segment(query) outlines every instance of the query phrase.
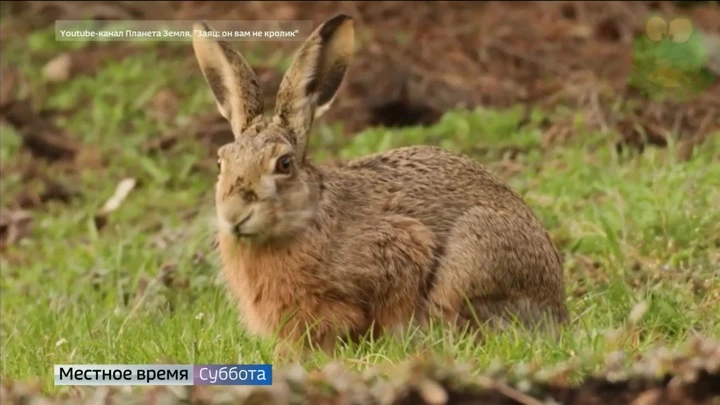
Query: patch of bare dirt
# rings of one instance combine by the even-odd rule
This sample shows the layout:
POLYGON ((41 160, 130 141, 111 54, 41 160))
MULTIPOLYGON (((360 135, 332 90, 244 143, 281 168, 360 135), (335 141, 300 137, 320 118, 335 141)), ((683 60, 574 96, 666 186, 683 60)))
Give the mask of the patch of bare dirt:
POLYGON ((77 172, 78 168, 96 167, 102 164, 101 156, 97 150, 78 141, 74 135, 64 129, 55 122, 56 118, 68 112, 37 109, 30 98, 18 98, 19 89, 24 86, 22 77, 16 70, 4 67, 1 73, 3 86, 0 96, 0 120, 14 128, 22 139, 22 147, 17 158, 7 162, 2 162, 3 177, 18 174, 23 187, 10 201, 4 196, 3 208, 30 210, 38 208, 51 201, 67 203, 80 194, 79 190, 72 185, 72 174, 77 172))
MULTIPOLYGON (((57 18, 140 19, 311 20, 317 25, 339 11, 356 17, 360 45, 343 93, 324 119, 342 121, 348 134, 376 125, 395 126, 431 124, 450 108, 505 107, 517 104, 536 105, 551 110, 560 104, 586 113, 591 129, 614 130, 620 134, 618 149, 628 146, 640 150, 646 145, 665 146, 672 130, 679 138, 686 156, 711 133, 720 130, 720 85, 717 81, 701 94, 688 100, 658 102, 650 100, 627 85, 633 69, 633 39, 645 32, 645 23, 652 13, 661 13, 669 18, 678 15, 690 17, 694 27, 716 38, 720 33, 720 6, 715 2, 400 2, 228 2, 206 1, 166 2, 20 2, 10 7, 18 21, 33 21, 16 25, 19 30, 49 25, 57 18)), ((292 52, 299 43, 273 41, 270 45, 292 52)), ((279 80, 264 81, 275 86, 267 89, 269 109, 279 80)), ((84 52, 103 52, 78 50, 79 59, 94 58, 84 52)), ((93 70, 93 63, 89 63, 80 69, 93 70)))
POLYGON ((66 131, 56 125, 42 113, 34 110, 33 106, 28 99, 11 103, 1 110, 3 120, 11 125, 21 134, 23 141, 23 146, 29 150, 34 157, 45 159, 50 161, 71 160, 77 156, 82 146, 66 131))

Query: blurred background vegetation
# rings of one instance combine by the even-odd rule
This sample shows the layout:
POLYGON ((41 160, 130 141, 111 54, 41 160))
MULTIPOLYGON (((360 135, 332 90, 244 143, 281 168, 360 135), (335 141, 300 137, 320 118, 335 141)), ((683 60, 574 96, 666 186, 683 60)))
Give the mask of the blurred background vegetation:
MULTIPOLYGON (((267 2, 13 1, 0 4, 1 91, 0 104, 2 375, 14 378, 40 376, 48 388, 47 370, 55 363, 229 363, 258 361, 279 363, 268 344, 252 339, 238 328, 235 307, 227 301, 219 279, 213 247, 212 211, 217 147, 232 140, 231 128, 218 113, 187 41, 144 42, 56 41, 54 23, 58 19, 181 20, 307 20, 316 25, 340 11, 356 17, 357 53, 335 106, 316 124, 309 154, 317 163, 330 163, 409 144, 434 144, 464 152, 485 164, 516 188, 538 213, 565 255, 573 323, 558 341, 528 341, 521 336, 492 338, 480 346, 437 330, 425 339, 397 342, 385 340, 339 349, 338 356, 355 368, 401 359, 426 351, 464 359, 482 369, 497 359, 505 363, 551 363, 586 354, 598 367, 607 351, 628 350, 628 360, 657 344, 678 345, 694 333, 720 337, 720 211, 720 7, 717 2, 267 2), (646 24, 653 15, 668 23, 659 41, 646 24), (687 41, 673 41, 688 32, 672 32, 677 17, 692 22, 687 41)), ((271 110, 279 83, 299 41, 233 41, 255 69, 271 110)), ((306 364, 319 365, 328 360, 319 354, 306 364)))

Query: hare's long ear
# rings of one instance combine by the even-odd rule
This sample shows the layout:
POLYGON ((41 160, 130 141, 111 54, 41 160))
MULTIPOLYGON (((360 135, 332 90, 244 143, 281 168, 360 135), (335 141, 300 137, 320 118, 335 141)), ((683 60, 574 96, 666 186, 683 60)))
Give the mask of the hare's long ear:
POLYGON ((213 30, 206 22, 193 24, 193 49, 202 72, 215 98, 219 112, 230 122, 234 136, 239 137, 242 133, 252 122, 263 114, 264 105, 262 92, 255 74, 241 54, 234 50, 228 42, 214 39, 207 34, 213 30))
POLYGON ((275 110, 276 119, 285 125, 292 131, 296 145, 296 156, 304 161, 307 140, 313 121, 329 108, 342 82, 353 55, 354 45, 354 34, 353 19, 349 16, 341 14, 326 21, 313 32, 300 48, 279 87, 275 110))

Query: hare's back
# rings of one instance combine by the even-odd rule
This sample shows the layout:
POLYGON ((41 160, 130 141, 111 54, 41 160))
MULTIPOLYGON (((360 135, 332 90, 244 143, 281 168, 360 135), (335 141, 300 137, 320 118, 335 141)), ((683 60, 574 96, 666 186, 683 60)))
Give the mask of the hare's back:
POLYGON ((476 206, 509 212, 534 220, 527 206, 511 188, 477 162, 466 156, 446 149, 430 146, 410 146, 372 155, 349 162, 337 173, 342 180, 335 187, 342 189, 345 201, 353 211, 369 215, 391 212, 414 217, 438 230, 452 224, 456 218, 476 206))

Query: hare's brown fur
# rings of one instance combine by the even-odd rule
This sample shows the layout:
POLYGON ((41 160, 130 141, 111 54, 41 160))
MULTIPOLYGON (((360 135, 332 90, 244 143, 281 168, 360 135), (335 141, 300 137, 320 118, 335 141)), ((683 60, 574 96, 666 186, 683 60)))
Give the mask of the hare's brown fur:
POLYGON ((441 148, 426 146, 405 147, 333 166, 314 166, 304 155, 312 120, 331 103, 350 60, 352 44, 352 18, 338 15, 318 28, 302 47, 281 85, 275 115, 271 121, 262 120, 257 82, 247 64, 227 45, 200 39, 195 41, 196 53, 222 114, 232 123, 236 141, 219 149, 221 167, 216 191, 220 250, 224 274, 249 330, 264 337, 278 332, 282 338, 294 340, 306 336, 328 350, 339 336, 358 337, 372 331, 377 333, 404 328, 413 319, 422 325, 433 318, 462 323, 489 321, 497 326, 516 318, 528 326, 547 320, 556 323, 567 321, 562 258, 542 225, 518 194, 472 159, 441 148))

